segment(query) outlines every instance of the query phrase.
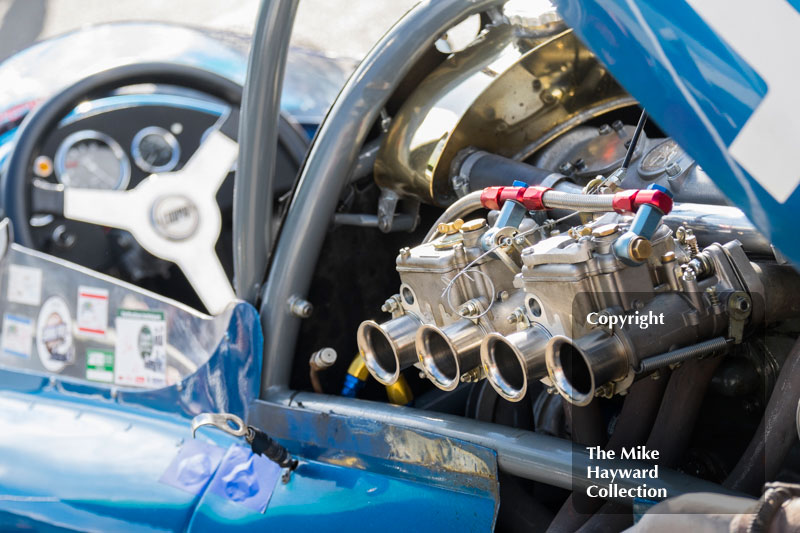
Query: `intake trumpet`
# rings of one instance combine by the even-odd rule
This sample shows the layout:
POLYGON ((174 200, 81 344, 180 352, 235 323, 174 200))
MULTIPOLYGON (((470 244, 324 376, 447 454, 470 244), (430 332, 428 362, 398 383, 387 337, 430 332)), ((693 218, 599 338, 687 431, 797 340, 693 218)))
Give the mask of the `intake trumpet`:
POLYGON ((547 370, 545 360, 545 347, 551 335, 545 328, 538 324, 533 324, 530 328, 506 336, 496 333, 489 334, 482 341, 480 351, 481 360, 489 381, 498 394, 509 401, 519 401, 526 395, 529 382, 547 376, 547 370))

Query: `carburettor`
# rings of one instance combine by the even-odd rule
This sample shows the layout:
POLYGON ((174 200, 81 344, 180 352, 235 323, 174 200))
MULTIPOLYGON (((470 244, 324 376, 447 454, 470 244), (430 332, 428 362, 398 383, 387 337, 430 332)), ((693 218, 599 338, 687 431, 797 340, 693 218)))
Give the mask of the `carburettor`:
POLYGON ((521 271, 520 251, 533 242, 534 235, 522 235, 535 224, 516 209, 509 208, 496 214, 495 224, 490 226, 484 218, 439 224, 435 236, 417 247, 401 249, 396 262, 401 281, 400 292, 386 301, 382 309, 393 314, 393 319, 381 324, 370 320, 362 323, 357 334, 359 347, 370 373, 382 384, 392 384, 397 380, 401 370, 416 364, 436 386, 444 390, 453 390, 461 380, 478 380, 481 376, 479 348, 483 338, 490 332, 509 333, 515 328, 509 317, 521 312, 523 294, 513 286, 514 275, 521 271))
POLYGON ((524 250, 521 255, 524 267, 516 279, 516 285, 525 289, 523 299, 527 322, 509 336, 489 335, 483 342, 481 356, 488 377, 499 394, 509 400, 518 401, 526 395, 529 380, 548 376, 545 353, 549 340, 554 336, 579 337, 589 332, 593 326, 584 319, 594 313, 597 325, 604 322, 601 312, 608 309, 639 314, 638 308, 655 294, 654 279, 666 276, 661 272, 662 261, 678 263, 688 261, 688 254, 679 246, 675 246, 671 230, 665 225, 660 225, 648 241, 647 250, 637 249, 634 257, 643 260, 633 265, 618 258, 614 252, 614 244, 632 224, 630 218, 611 212, 585 224, 573 227, 567 232, 544 240, 524 250))
POLYGON ((523 399, 532 380, 543 380, 572 404, 586 405, 596 396, 609 396, 626 390, 637 376, 684 357, 698 357, 725 350, 729 343, 741 342, 746 329, 783 316, 790 307, 774 287, 798 287, 798 276, 791 268, 769 263, 751 263, 738 240, 699 248, 690 228, 680 228, 675 235, 661 219, 673 206, 668 192, 660 188, 593 195, 516 185, 512 187, 489 187, 480 199, 496 218, 492 227, 484 219, 440 224, 437 237, 399 254, 396 264, 402 283, 399 294, 387 300, 384 310, 393 313, 393 319, 381 324, 368 320, 359 327, 358 343, 370 373, 383 384, 393 384, 402 369, 416 364, 437 387, 451 391, 461 382, 486 378, 501 396, 514 402, 523 399), (539 227, 528 212, 566 208, 583 215, 583 222, 560 234, 552 221, 539 227))

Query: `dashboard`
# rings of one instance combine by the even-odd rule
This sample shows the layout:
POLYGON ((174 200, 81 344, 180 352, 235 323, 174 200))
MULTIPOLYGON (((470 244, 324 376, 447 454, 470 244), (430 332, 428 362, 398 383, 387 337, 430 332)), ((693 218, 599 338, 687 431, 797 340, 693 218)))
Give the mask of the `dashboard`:
POLYGON ((158 94, 143 94, 132 97, 128 95, 104 98, 83 104, 65 119, 46 140, 32 170, 37 177, 69 187, 123 190, 134 187, 143 179, 153 173, 174 171, 183 164, 199 145, 203 134, 227 109, 225 105, 193 98, 158 94))
MULTIPOLYGON (((33 160, 30 179, 67 187, 122 190, 132 189, 151 174, 178 170, 191 158, 206 134, 229 109, 225 103, 210 96, 185 88, 158 86, 140 86, 120 89, 111 94, 81 103, 44 138, 39 152, 33 160)), ((36 249, 140 285, 158 292, 170 294, 169 282, 182 275, 172 264, 155 258, 143 250, 127 232, 64 219, 47 214, 31 213, 31 229, 36 249)), ((230 174, 216 196, 225 220, 218 244, 221 257, 230 258, 230 228, 233 181, 230 174)), ((230 275, 232 268, 229 260, 224 266, 230 275)), ((172 294, 185 300, 185 294, 172 294)))
MULTIPOLYGON (((169 179, 169 173, 180 170, 191 159, 209 132, 232 114, 228 103, 206 93, 190 88, 159 84, 142 84, 119 88, 109 93, 94 96, 80 103, 41 138, 30 164, 27 189, 55 186, 123 191, 133 189, 149 176, 159 174, 161 179, 169 179)), ((34 249, 140 286, 197 308, 203 308, 180 269, 172 263, 151 255, 126 231, 70 220, 47 213, 36 213, 33 206, 28 220, 34 249)), ((307 130, 284 114, 280 126, 293 130, 291 135, 281 137, 277 153, 275 183, 276 199, 291 189, 308 142, 307 130)), ((222 216, 222 228, 215 247, 227 276, 232 279, 232 259, 233 177, 234 165, 215 197, 222 216)), ((13 148, 15 130, 0 136, 0 166, 13 148)))

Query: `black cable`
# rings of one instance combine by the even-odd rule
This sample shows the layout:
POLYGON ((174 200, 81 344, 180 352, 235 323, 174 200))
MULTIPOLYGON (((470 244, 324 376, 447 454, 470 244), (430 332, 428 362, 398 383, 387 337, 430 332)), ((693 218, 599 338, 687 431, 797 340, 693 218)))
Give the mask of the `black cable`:
POLYGON ((626 169, 629 167, 632 158, 641 133, 648 117, 646 110, 643 109, 637 124, 633 135, 629 145, 624 159, 621 168, 626 169))

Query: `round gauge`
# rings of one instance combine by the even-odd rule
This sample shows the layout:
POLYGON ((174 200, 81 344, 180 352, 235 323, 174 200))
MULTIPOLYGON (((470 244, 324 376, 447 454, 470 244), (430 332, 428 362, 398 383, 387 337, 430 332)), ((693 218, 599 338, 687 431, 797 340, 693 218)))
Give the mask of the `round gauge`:
POLYGON ((180 146, 174 135, 169 131, 159 127, 153 126, 142 129, 136 134, 132 142, 132 154, 137 166, 146 172, 154 173, 171 171, 177 165, 180 155, 180 146))
POLYGON ((684 152, 673 139, 667 139, 653 148, 646 154, 641 163, 639 169, 640 173, 646 176, 655 176, 665 171, 671 164, 675 162, 683 156, 684 152))
POLYGON ((63 141, 56 152, 55 163, 56 176, 61 183, 67 187, 101 189, 124 189, 129 182, 131 169, 129 160, 121 147, 114 139, 103 133, 91 130, 83 130, 71 134, 63 141))

